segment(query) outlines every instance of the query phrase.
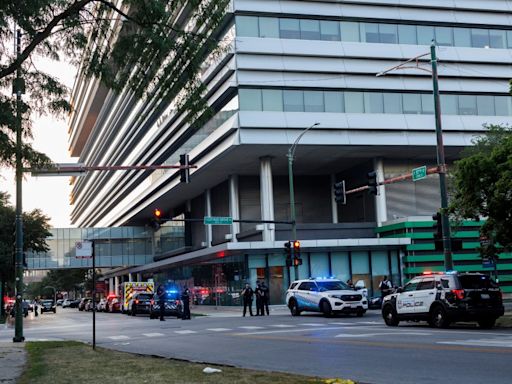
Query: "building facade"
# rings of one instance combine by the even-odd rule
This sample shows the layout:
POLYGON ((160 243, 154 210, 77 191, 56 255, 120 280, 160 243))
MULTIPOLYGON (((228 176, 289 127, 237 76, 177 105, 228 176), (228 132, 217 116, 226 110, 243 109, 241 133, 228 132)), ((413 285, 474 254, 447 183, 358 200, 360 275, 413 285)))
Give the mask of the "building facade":
MULTIPOLYGON (((377 229, 392 221, 431 216, 440 206, 437 175, 415 183, 405 182, 379 187, 378 197, 364 192, 349 195, 345 206, 336 204, 333 193, 333 183, 344 180, 348 190, 367 184, 367 172, 377 170, 379 180, 410 172, 413 167, 436 164, 436 142, 431 79, 428 56, 404 70, 377 77, 380 72, 412 58, 429 52, 430 41, 436 40, 439 65, 442 119, 447 160, 451 164, 477 135, 485 133, 484 124, 507 124, 512 114, 512 103, 508 91, 512 53, 512 2, 464 0, 420 2, 416 0, 342 1, 232 0, 217 37, 229 45, 219 58, 205 58, 202 80, 207 87, 205 97, 214 114, 208 122, 200 124, 189 123, 169 105, 149 110, 148 104, 159 100, 138 101, 126 93, 108 92, 97 80, 78 77, 72 97, 75 108, 70 121, 70 151, 86 164, 178 164, 180 154, 188 154, 193 165, 190 184, 180 183, 179 171, 94 173, 74 180, 72 221, 79 226, 120 226, 149 224, 154 207, 163 210, 165 218, 185 219, 183 246, 160 254, 153 262, 136 267, 131 273, 177 280, 189 285, 228 288, 228 280, 237 290, 244 280, 266 279, 280 298, 295 273, 286 266, 282 244, 291 238, 290 225, 273 223, 290 221, 287 150, 304 130, 313 126, 301 139, 294 158, 295 208, 304 261, 298 276, 334 275, 344 279, 362 279, 370 288, 381 274, 394 275, 397 284, 404 276, 401 261, 412 238, 388 236, 377 229), (206 226, 200 221, 204 216, 230 216, 235 220, 232 225, 206 226)), ((187 20, 180 19, 179 28, 186 28, 187 20)))

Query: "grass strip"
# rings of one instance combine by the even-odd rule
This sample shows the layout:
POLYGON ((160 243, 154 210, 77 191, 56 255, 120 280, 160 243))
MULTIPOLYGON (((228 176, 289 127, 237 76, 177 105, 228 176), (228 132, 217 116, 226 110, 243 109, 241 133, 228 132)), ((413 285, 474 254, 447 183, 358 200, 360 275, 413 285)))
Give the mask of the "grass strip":
POLYGON ((332 383, 355 384, 351 380, 314 378, 298 375, 275 372, 260 371, 208 364, 202 364, 170 359, 153 357, 114 351, 100 348, 93 351, 91 346, 79 342, 63 341, 48 342, 28 342, 26 346, 28 352, 26 368, 18 383, 22 384, 107 383, 112 384, 174 384, 192 383, 205 384, 229 383, 252 384, 299 384, 332 383), (201 371, 208 366, 221 369, 221 373, 206 374, 201 371))

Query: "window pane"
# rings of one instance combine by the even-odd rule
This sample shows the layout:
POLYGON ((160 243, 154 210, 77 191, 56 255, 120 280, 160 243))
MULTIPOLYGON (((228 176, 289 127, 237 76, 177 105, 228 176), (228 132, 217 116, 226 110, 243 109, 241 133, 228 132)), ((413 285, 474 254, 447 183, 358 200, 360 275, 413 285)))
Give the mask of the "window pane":
POLYGON ((324 112, 323 99, 323 92, 319 91, 305 91, 304 94, 304 101, 305 111, 308 112, 324 112))
POLYGON ((261 90, 255 89, 239 89, 240 107, 241 110, 250 111, 261 111, 262 109, 261 90))
POLYGON ((507 31, 507 46, 508 48, 512 48, 512 31, 507 31))
POLYGON ((401 114, 403 113, 402 104, 402 98, 400 93, 385 93, 383 94, 384 104, 384 113, 395 114, 401 114))
POLYGON ((279 38, 279 19, 277 18, 263 17, 259 17, 259 31, 260 37, 273 38, 279 38))
POLYGON ((343 94, 342 92, 338 92, 326 91, 325 93, 324 91, 325 108, 325 112, 344 112, 344 107, 343 94))
POLYGON ((280 36, 281 38, 290 39, 300 39, 300 35, 299 20, 295 19, 285 19, 281 18, 280 20, 279 18, 280 30, 280 36))
POLYGON ((321 37, 322 40, 333 41, 340 41, 340 36, 339 23, 334 21, 321 21, 320 23, 321 37))
POLYGON ((383 113, 383 102, 382 93, 375 93, 365 92, 364 94, 365 112, 368 113, 383 113))
POLYGON ((374 43, 378 43, 379 41, 378 24, 370 23, 360 23, 360 27, 361 41, 363 42, 374 43))
POLYGON ((434 38, 434 28, 430 26, 417 26, 417 40, 419 45, 431 45, 431 43, 434 38))
POLYGON ((458 96, 456 95, 441 95, 440 98, 441 108, 441 112, 442 114, 453 115, 458 115, 458 96))
POLYGON ((511 104, 512 98, 509 96, 496 96, 495 99, 495 112, 497 116, 507 116, 511 115, 511 104))
POLYGON ((506 31, 495 30, 491 30, 489 31, 490 39, 490 47, 493 48, 497 48, 504 49, 506 46, 506 31))
POLYGON ((284 107, 284 111, 303 112, 304 110, 303 91, 297 91, 285 90, 283 91, 284 107))
POLYGON ((454 28, 454 42, 455 46, 460 47, 470 47, 472 46, 471 41, 471 33, 470 29, 466 28, 454 28))
POLYGON ((258 21, 258 17, 248 16, 236 16, 236 31, 238 36, 249 37, 259 37, 258 21))
POLYGON ((399 43, 402 44, 410 44, 415 45, 417 44, 416 31, 416 26, 408 25, 399 25, 398 28, 399 43))
POLYGON ((477 113, 476 102, 476 96, 472 95, 459 95, 459 111, 460 115, 476 115, 477 113))
POLYGON ((397 25, 391 24, 379 24, 379 28, 380 42, 382 43, 386 43, 395 44, 398 42, 397 33, 397 25))
POLYGON ((433 95, 431 94, 421 94, 422 108, 422 113, 425 114, 433 114, 434 112, 434 108, 433 95))
POLYGON ((364 113, 364 106, 363 93, 361 92, 345 92, 344 94, 345 110, 346 113, 364 113))
POLYGON ((357 22, 341 22, 341 39, 342 41, 353 42, 360 42, 359 23, 357 22))
POLYGON ((437 44, 441 46, 453 46, 453 32, 452 28, 446 27, 437 27, 435 28, 436 40, 437 44))
POLYGON ((418 94, 402 94, 402 98, 403 112, 405 114, 420 114, 421 112, 421 102, 420 95, 418 94))
POLYGON ((494 96, 486 96, 481 95, 477 96, 477 109, 478 115, 490 116, 494 116, 495 115, 494 106, 494 96))
POLYGON ((480 29, 471 29, 472 47, 489 47, 490 43, 489 42, 489 32, 488 30, 480 29))
POLYGON ((320 24, 318 20, 300 20, 301 39, 308 40, 320 40, 320 24))
POLYGON ((262 90, 263 104, 263 111, 283 111, 283 94, 282 90, 262 90))

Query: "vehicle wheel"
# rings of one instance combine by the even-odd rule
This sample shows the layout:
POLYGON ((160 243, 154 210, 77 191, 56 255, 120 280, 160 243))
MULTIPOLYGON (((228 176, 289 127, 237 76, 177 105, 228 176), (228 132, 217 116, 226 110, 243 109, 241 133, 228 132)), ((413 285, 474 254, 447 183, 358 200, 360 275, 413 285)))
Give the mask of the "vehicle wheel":
POLYGON ((56 309, 54 309, 53 311, 54 315, 56 313, 56 309))
POLYGON ((324 317, 331 317, 332 315, 332 309, 330 303, 329 303, 326 301, 322 301, 320 307, 322 314, 323 312, 324 317))
POLYGON ((494 327, 496 320, 495 318, 488 318, 486 319, 482 319, 478 321, 480 328, 486 329, 490 329, 494 327))
POLYGON ((387 326, 398 326, 399 322, 398 317, 394 309, 391 305, 388 305, 384 307, 382 311, 382 315, 387 326))
POLYGON ((295 300, 291 300, 289 304, 290 311, 292 316, 300 316, 301 311, 299 309, 296 301, 295 300))
POLYGON ((134 308, 132 308, 131 315, 135 317, 136 315, 136 309, 134 308))
POLYGON ((446 328, 448 327, 450 323, 448 319, 445 310, 440 306, 436 306, 431 312, 430 320, 429 323, 432 327, 439 328, 446 328))

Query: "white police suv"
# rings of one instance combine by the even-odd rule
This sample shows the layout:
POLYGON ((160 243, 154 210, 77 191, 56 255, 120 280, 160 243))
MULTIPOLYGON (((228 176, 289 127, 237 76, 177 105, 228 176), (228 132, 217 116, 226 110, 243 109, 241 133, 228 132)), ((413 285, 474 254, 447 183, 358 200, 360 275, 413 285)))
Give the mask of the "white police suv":
POLYGON ((337 313, 341 313, 350 314, 354 313, 358 316, 362 316, 368 308, 368 301, 366 296, 360 291, 356 291, 341 281, 336 279, 308 279, 306 280, 299 280, 292 282, 286 294, 286 302, 291 312, 292 316, 299 316, 302 311, 306 311, 321 312, 327 317, 337 313))
POLYGON ((410 280, 403 288, 399 288, 395 293, 386 296, 383 301, 382 314, 387 326, 397 326, 400 321, 417 321, 426 320, 432 327, 443 328, 448 327, 451 322, 462 321, 475 321, 483 328, 490 328, 494 326, 496 319, 504 314, 504 310, 501 291, 497 285, 489 276, 479 273, 458 273, 454 272, 438 273, 427 272, 410 280))

